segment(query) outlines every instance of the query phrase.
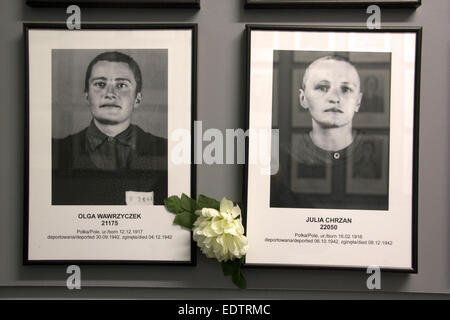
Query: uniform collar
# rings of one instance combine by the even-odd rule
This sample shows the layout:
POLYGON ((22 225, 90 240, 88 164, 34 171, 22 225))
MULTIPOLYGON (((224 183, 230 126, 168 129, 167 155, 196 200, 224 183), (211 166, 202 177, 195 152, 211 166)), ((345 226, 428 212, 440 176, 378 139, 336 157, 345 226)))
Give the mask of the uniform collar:
POLYGON ((288 144, 283 147, 283 151, 287 153, 299 162, 312 163, 328 163, 330 164, 336 161, 341 161, 351 157, 354 151, 358 146, 361 142, 361 133, 355 130, 355 136, 353 142, 347 147, 341 150, 335 151, 330 151, 324 150, 316 146, 313 142, 308 132, 299 135, 298 139, 294 140, 297 142, 292 141, 288 144))
POLYGON ((351 155, 353 151, 361 142, 361 134, 356 130, 353 132, 354 138, 351 144, 345 148, 340 150, 334 151, 330 151, 322 149, 314 144, 311 137, 310 132, 304 136, 306 144, 310 150, 313 150, 314 154, 325 161, 334 160, 343 160, 351 155))
POLYGON ((106 135, 98 129, 93 120, 92 120, 87 130, 86 135, 86 143, 88 148, 92 151, 96 149, 107 140, 115 140, 124 145, 132 147, 135 146, 136 136, 136 130, 134 125, 131 125, 125 130, 116 136, 114 137, 110 137, 106 135))

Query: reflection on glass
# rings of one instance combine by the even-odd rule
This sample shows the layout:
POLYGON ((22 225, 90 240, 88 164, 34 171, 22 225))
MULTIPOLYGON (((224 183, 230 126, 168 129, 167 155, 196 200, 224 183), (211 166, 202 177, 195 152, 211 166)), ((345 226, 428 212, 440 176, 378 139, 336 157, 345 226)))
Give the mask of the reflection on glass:
POLYGON ((384 112, 384 101, 383 97, 379 94, 380 82, 378 78, 374 76, 367 76, 364 81, 364 90, 363 97, 361 105, 360 112, 369 112, 380 113, 384 112))
POLYGON ((380 156, 376 154, 375 142, 368 140, 370 141, 364 141, 354 153, 358 156, 354 158, 353 169, 353 178, 372 179, 381 179, 380 156))

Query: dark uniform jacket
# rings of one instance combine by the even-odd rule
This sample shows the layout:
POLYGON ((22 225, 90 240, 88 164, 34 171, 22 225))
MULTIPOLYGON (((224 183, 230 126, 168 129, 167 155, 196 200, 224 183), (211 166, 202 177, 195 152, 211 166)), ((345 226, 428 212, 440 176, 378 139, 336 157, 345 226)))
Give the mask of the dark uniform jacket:
MULTIPOLYGON (((363 134, 358 134, 351 145, 344 149, 334 152, 323 150, 314 145, 308 133, 300 135, 295 145, 288 144, 280 147, 280 167, 278 172, 271 176, 270 193, 270 206, 284 208, 309 208, 344 209, 388 210, 388 193, 380 195, 373 195, 361 189, 360 194, 348 193, 346 186, 350 177, 347 171, 350 165, 355 166, 357 159, 361 159, 361 148, 363 141, 363 134)), ((370 178, 377 178, 378 164, 370 178)), ((367 188, 375 180, 367 179, 367 188)), ((364 178, 369 177, 367 174, 364 178)))
MULTIPOLYGON (((126 159, 121 161, 121 165, 114 169, 102 167, 101 162, 102 155, 94 150, 95 144, 101 145, 102 141, 98 140, 99 135, 95 131, 95 125, 91 122, 91 126, 77 133, 62 139, 53 139, 52 144, 52 205, 126 205, 125 195, 127 191, 144 192, 154 192, 154 205, 162 205, 164 200, 167 196, 167 140, 145 132, 137 126, 131 125, 126 131, 127 140, 119 141, 127 144, 126 159), (92 126, 94 126, 95 140, 87 134, 92 132, 92 126)), ((122 157, 117 154, 117 158, 123 158, 124 152, 121 152, 122 157)))

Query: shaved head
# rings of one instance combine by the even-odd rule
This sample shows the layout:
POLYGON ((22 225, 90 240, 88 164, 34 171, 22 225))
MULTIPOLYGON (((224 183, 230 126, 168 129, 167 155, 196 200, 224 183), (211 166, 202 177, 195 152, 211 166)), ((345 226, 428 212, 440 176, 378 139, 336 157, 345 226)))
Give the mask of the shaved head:
POLYGON ((349 60, 343 57, 336 55, 330 55, 318 59, 314 61, 309 65, 305 71, 302 82, 302 89, 305 90, 306 86, 311 74, 311 72, 323 62, 333 61, 340 62, 347 64, 353 69, 357 77, 359 84, 360 82, 360 78, 356 68, 349 60))

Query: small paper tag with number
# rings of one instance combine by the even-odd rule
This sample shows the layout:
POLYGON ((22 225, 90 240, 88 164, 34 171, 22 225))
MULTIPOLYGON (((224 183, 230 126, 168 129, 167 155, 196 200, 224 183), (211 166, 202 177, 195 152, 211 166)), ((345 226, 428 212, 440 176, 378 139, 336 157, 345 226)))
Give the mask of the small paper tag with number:
POLYGON ((152 206, 154 203, 154 192, 144 192, 126 191, 126 204, 130 206, 152 206))

